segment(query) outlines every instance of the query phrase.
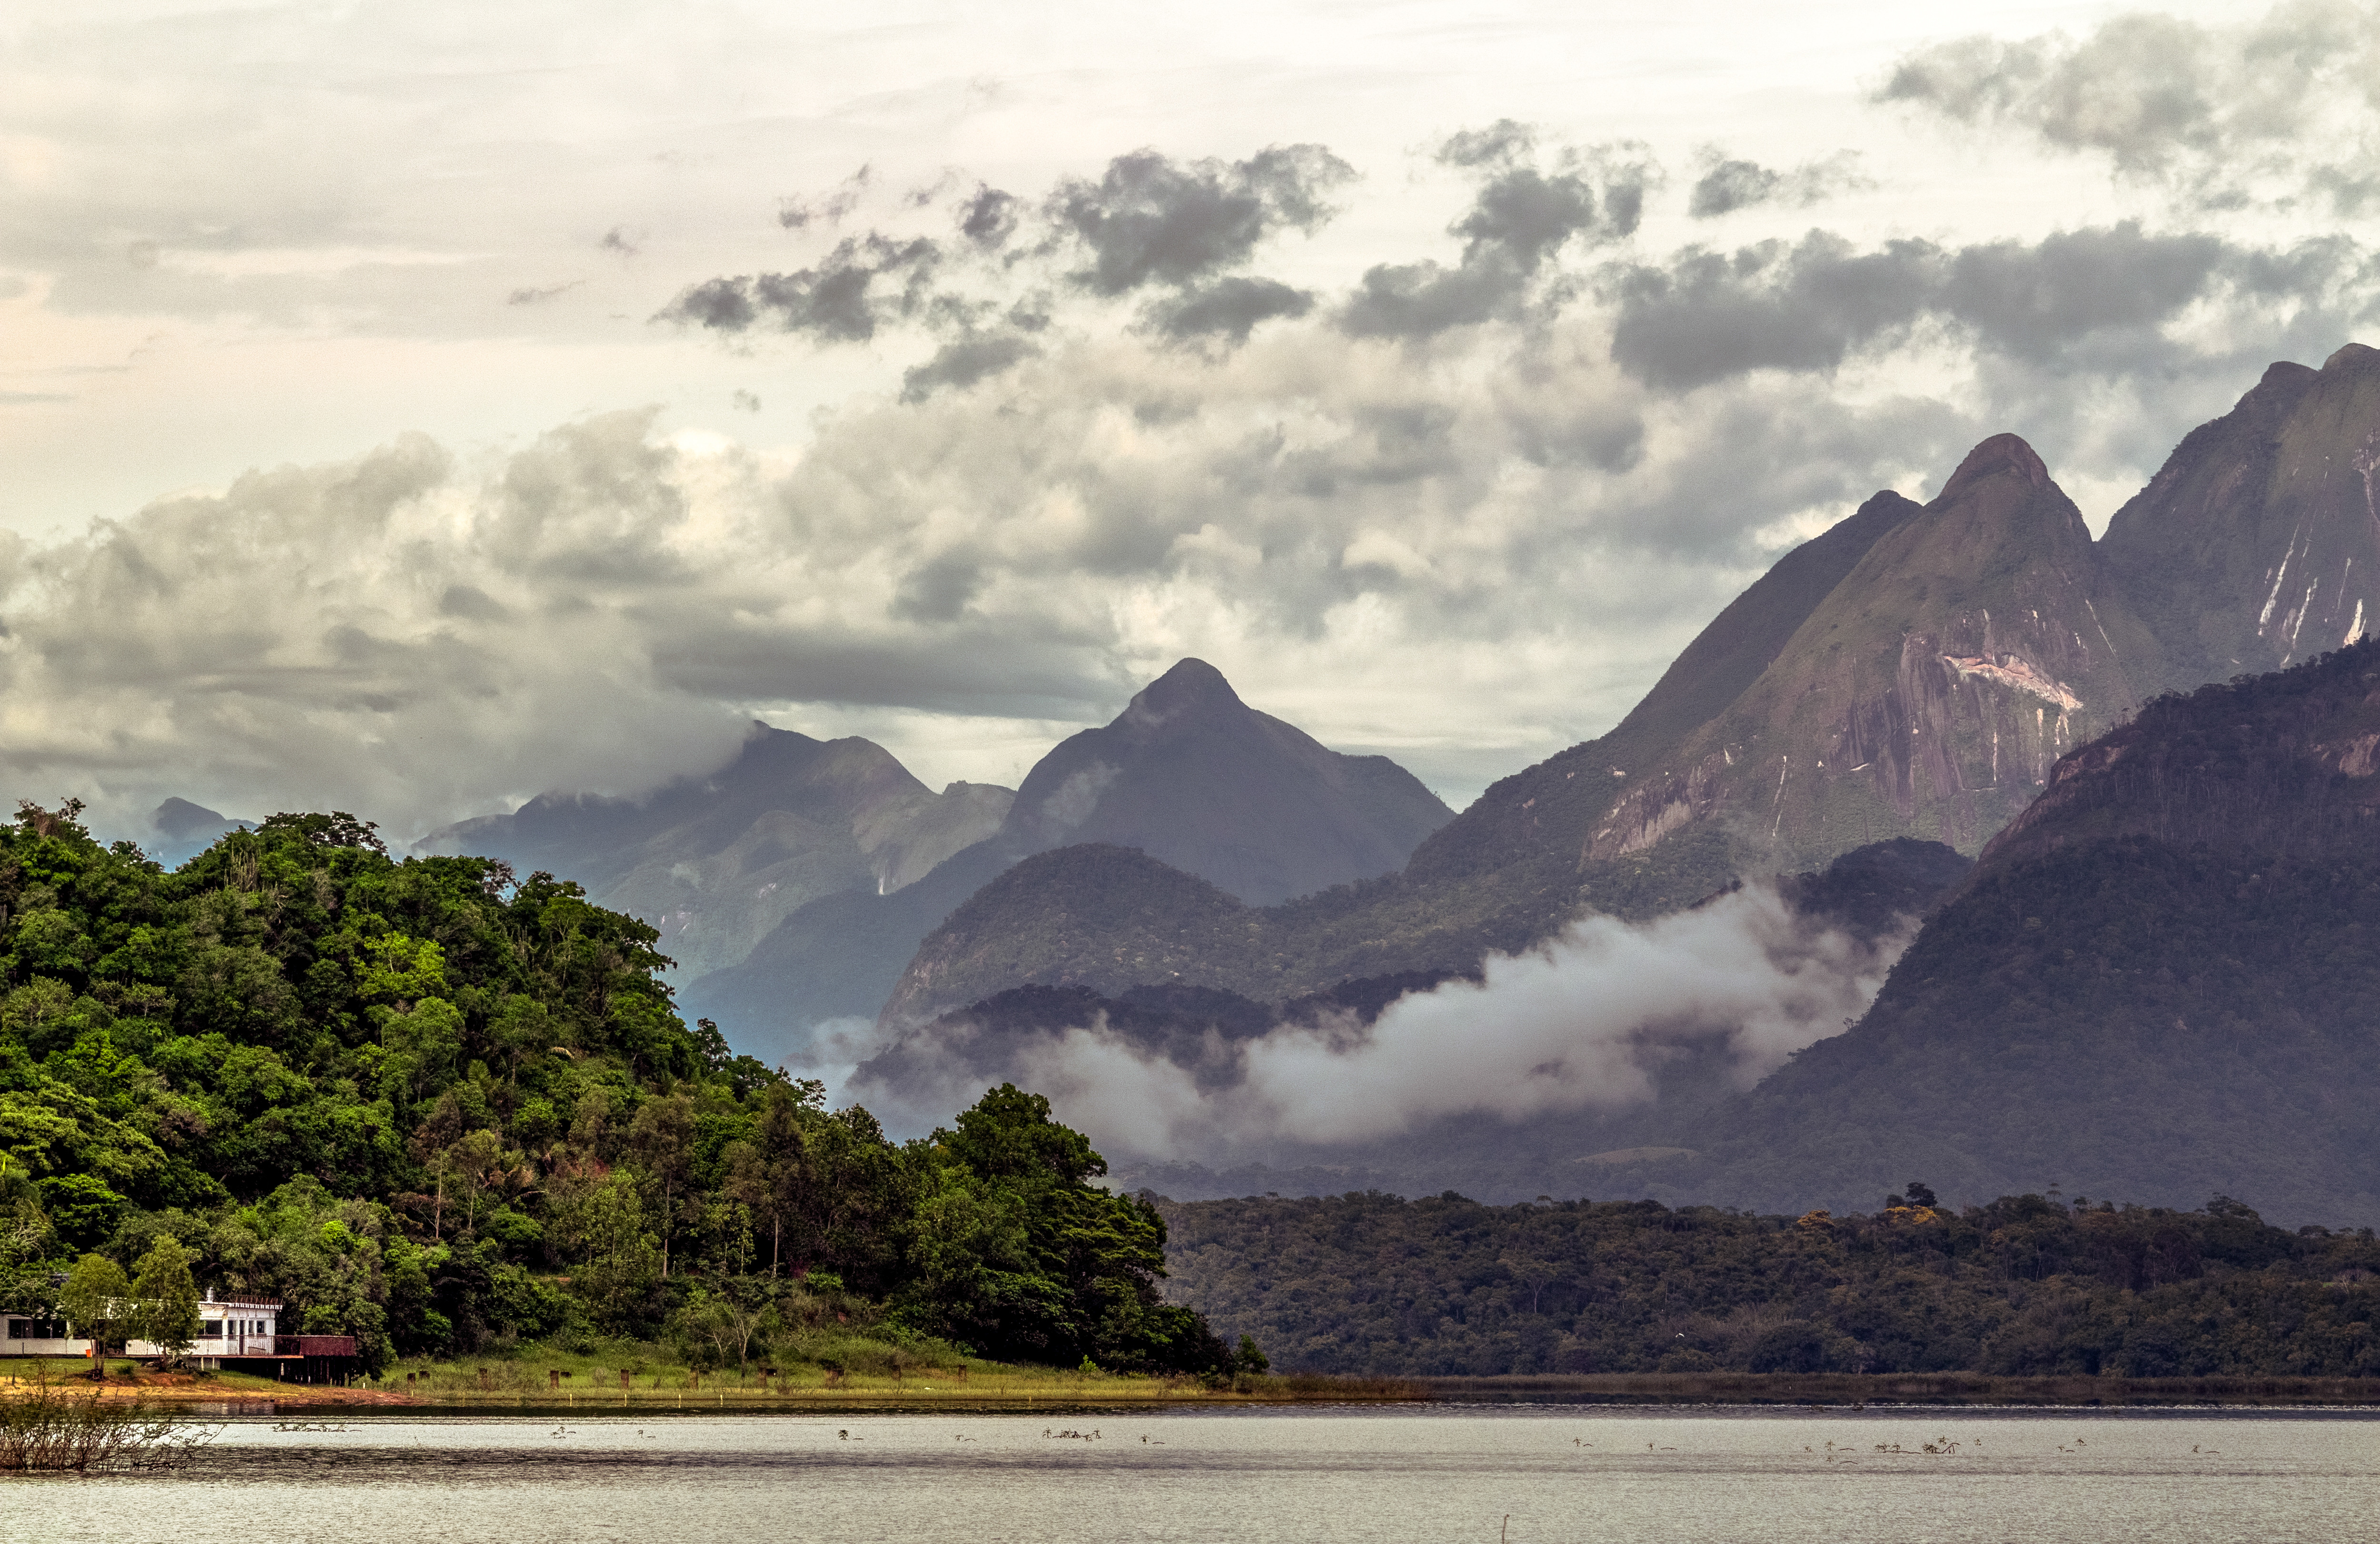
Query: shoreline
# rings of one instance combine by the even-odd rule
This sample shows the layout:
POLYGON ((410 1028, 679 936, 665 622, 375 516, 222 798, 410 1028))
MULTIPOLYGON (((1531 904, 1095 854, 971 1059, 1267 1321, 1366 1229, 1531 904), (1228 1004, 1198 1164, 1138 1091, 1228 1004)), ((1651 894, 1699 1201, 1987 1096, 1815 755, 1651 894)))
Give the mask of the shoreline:
MULTIPOLYGON (((929 1376, 757 1387, 708 1380, 700 1386, 562 1390, 433 1388, 414 1390, 287 1384, 244 1375, 145 1374, 94 1382, 79 1376, 51 1380, 49 1387, 63 1394, 158 1404, 246 1407, 265 1415, 281 1409, 439 1414, 745 1414, 971 1412, 988 1414, 1312 1404, 1441 1404, 1562 1405, 1607 1408, 1712 1406, 1856 1410, 1971 1408, 2150 1409, 2380 1409, 2380 1378, 2220 1376, 2153 1379, 2089 1376, 2006 1377, 1979 1374, 1607 1374, 1445 1378, 1366 1379, 1305 1375, 1245 1380, 1240 1387, 1210 1389, 1191 1380, 1052 1374, 938 1382, 929 1376)), ((0 1378, 0 1396, 33 1386, 30 1380, 0 1378)))
POLYGON ((2087 1375, 2008 1376, 1961 1372, 1888 1374, 1589 1374, 1419 1379, 1431 1399, 1442 1402, 1655 1406, 1693 1404, 1769 1405, 1860 1409, 1906 1407, 2211 1408, 2380 1407, 2380 1378, 2238 1375, 2156 1378, 2087 1375))

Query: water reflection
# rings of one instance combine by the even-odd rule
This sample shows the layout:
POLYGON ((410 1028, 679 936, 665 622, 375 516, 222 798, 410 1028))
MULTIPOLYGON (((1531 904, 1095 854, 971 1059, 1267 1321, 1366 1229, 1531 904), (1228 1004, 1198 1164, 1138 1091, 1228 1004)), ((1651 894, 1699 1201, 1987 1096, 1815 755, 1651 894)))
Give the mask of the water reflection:
POLYGON ((1944 1412, 1679 1413, 1560 1407, 1112 1412, 1062 1419, 1005 1416, 285 1419, 231 1423, 199 1462, 176 1474, 0 1486, 0 1538, 261 1544, 364 1532, 376 1540, 994 1540, 1496 1539, 1524 1541, 1894 1540, 2324 1540, 2367 1537, 2380 1508, 2380 1423, 2309 1412, 2184 1415, 1944 1412))

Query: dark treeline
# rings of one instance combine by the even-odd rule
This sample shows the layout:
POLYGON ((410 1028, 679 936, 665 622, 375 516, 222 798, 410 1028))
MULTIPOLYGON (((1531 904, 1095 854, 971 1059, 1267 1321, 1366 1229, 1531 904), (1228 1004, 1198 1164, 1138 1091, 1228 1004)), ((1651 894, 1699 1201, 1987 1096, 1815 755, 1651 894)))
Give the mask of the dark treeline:
POLYGON ((357 1336, 372 1368, 398 1355, 467 1352, 504 1340, 605 1333, 680 1341, 693 1355, 741 1358, 783 1318, 856 1309, 892 1338, 938 1339, 987 1356, 1123 1370, 1231 1371, 1234 1361, 1196 1314, 1160 1300, 1166 1227, 1148 1205, 1095 1187, 1105 1163, 1037 1097, 1002 1086, 929 1138, 895 1145, 863 1109, 826 1110, 820 1089, 734 1054, 707 1022, 688 1029, 673 1010, 652 928, 589 904, 577 885, 473 857, 392 860, 367 824, 343 815, 279 816, 167 873, 129 844, 101 847, 69 805, 53 812, 28 804, 0 834, 0 1309, 50 1313, 62 1274, 94 1254, 131 1268, 170 1235, 205 1287, 283 1299, 287 1328, 357 1336))
POLYGON ((2008 1374, 2380 1376, 2380 1246, 2372 1231, 2272 1228, 2243 1204, 2219 1199, 2191 1212, 2025 1196, 1952 1211, 1917 1185, 1872 1215, 1780 1217, 1639 1201, 1487 1207, 1452 1195, 1414 1202, 1385 1195, 1160 1204, 1173 1235, 1172 1296, 1204 1312, 1221 1333, 1257 1336, 1283 1368, 1330 1373, 1438 1376, 1617 1372, 1970 1371, 2008 1374))

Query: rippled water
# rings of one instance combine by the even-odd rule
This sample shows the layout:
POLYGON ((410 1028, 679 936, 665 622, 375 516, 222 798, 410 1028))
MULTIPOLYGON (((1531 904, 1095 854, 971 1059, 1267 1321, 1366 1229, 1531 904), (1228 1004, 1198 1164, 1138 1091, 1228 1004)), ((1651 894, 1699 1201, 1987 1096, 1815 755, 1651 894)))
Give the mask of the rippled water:
POLYGON ((297 1539, 416 1540, 1366 1540, 1886 1541, 2350 1540, 2380 1537, 2380 1420, 2314 1413, 2168 1414, 1669 1412, 1436 1406, 1013 1416, 350 1419, 330 1430, 281 1430, 271 1422, 234 1422, 197 1464, 173 1475, 0 1482, 0 1537, 10 1540, 270 1544, 297 1539))

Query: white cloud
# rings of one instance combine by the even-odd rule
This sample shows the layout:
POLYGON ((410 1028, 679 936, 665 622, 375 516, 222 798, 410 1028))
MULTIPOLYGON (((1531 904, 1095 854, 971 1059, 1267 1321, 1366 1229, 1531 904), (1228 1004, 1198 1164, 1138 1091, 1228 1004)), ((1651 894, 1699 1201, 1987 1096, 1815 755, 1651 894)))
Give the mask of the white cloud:
POLYGON ((912 1048, 899 1088, 851 1076, 844 1065, 885 1048, 875 1036, 838 1040, 833 1055, 842 1093, 901 1125, 920 1125, 976 1096, 987 1079, 1011 1078, 1049 1094, 1059 1115, 1111 1154, 1218 1163, 1279 1160, 1283 1152, 1363 1146, 1460 1117, 1517 1123, 1585 1112, 1616 1112, 1651 1100, 1661 1067, 1690 1047, 1716 1041, 1722 1087, 1746 1089, 1803 1047, 1840 1031, 1873 1002, 1907 934, 1866 944, 1793 915, 1769 889, 1747 889, 1695 910, 1641 925, 1591 918, 1536 953, 1488 960, 1483 982, 1458 980, 1393 1002, 1368 1028, 1347 1019, 1281 1027, 1233 1046, 1210 1038, 1200 1066, 1183 1066, 1111 1027, 1104 1017, 1004 1033, 1002 1043, 912 1048))
POLYGON ((0 780, 26 797, 77 792, 126 820, 169 792, 236 811, 335 804, 415 830, 559 784, 628 790, 726 753, 741 717, 882 739, 929 780, 1014 781, 1048 738, 1107 714, 1183 653, 1212 660, 1255 701, 1343 748, 1397 755, 1459 804, 1489 779, 1607 726, 1772 553, 1887 484, 1923 493, 1975 438, 2013 427, 2095 496, 2112 499, 2279 356, 2318 359, 2375 312, 2370 253, 2265 213, 2159 225, 2157 189, 2112 200, 2097 176, 1918 143, 1860 98, 1925 28, 1900 6, 1806 18, 1747 6, 1726 27, 1733 51, 1678 61, 1708 16, 1592 17, 1570 7, 1115 11, 1062 42, 990 35, 934 5, 808 30, 729 6, 525 6, 492 18, 435 4, 239 10, 123 4, 1 30, 0 210, 0 415, 14 454, 0 563, 0 780), (976 252, 932 267, 937 289, 838 344, 653 324, 672 298, 722 275, 826 273, 836 244, 879 230, 976 252), (1923 237, 1924 302, 1747 354, 1728 325, 1923 237), (2018 304, 2083 249, 2216 253, 2220 285, 2172 281, 2120 329, 2018 304), (1816 236, 1792 199, 1735 203, 1721 227, 1690 218, 1692 147, 1717 141, 1781 167, 1840 167, 1816 236), (1050 189, 1101 188, 1136 166, 1050 251, 966 237, 955 216, 988 184, 1014 190, 1016 244, 1048 236, 1050 189), (1174 285, 1183 310, 1091 293, 1101 252, 1174 285), (1407 302, 1394 336, 1350 337, 1367 273, 1407 302), (1325 145, 1304 161, 1315 200, 1266 169, 1265 146, 1325 145), (1614 62, 1588 107, 1564 58, 1591 44, 1614 62), (1628 299, 1613 275, 1666 276, 1665 310, 1628 299), (1633 316, 1670 352, 1622 353, 1612 343, 1633 316), (1187 233, 1168 223, 1190 193, 1216 218, 1187 233), (1969 296, 1960 262, 2007 279, 1969 296), (1537 127, 1451 140, 1512 115, 1537 127))

